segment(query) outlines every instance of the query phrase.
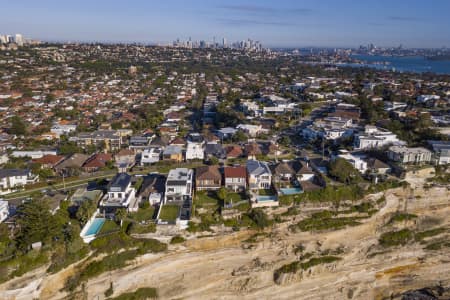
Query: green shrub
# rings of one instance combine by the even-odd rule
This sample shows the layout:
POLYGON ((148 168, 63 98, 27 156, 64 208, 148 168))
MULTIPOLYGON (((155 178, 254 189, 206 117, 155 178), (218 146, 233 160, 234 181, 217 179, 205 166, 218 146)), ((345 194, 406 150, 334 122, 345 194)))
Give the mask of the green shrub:
POLYGON ((125 293, 111 299, 112 300, 143 300, 154 299, 158 298, 157 290, 154 288, 140 288, 133 292, 129 293, 125 293))
POLYGON ((333 217, 336 213, 329 211, 323 211, 315 213, 310 217, 302 220, 296 224, 290 226, 289 228, 292 232, 298 230, 302 231, 323 230, 332 229, 336 230, 348 226, 355 226, 361 224, 357 220, 362 219, 359 217, 343 217, 335 218, 333 217))
POLYGON ((384 247, 387 247, 400 245, 404 245, 415 237, 412 231, 408 229, 403 229, 399 231, 397 231, 387 232, 382 234, 379 239, 379 243, 384 247))
POLYGON ((296 261, 289 264, 284 265, 278 269, 274 271, 274 280, 276 281, 282 274, 291 273, 295 273, 301 269, 306 270, 314 266, 322 264, 327 264, 341 259, 340 257, 332 256, 321 256, 323 257, 312 258, 309 260, 305 262, 296 261))
POLYGON ((152 233, 156 232, 156 224, 154 223, 150 223, 146 225, 142 225, 137 223, 131 223, 128 228, 127 230, 127 234, 139 234, 152 233))
POLYGON ((182 243, 186 241, 185 238, 179 235, 172 237, 170 243, 171 244, 175 244, 182 243))
POLYGON ((106 290, 104 294, 106 296, 104 297, 108 297, 112 296, 113 292, 114 294, 113 284, 114 283, 110 282, 110 287, 106 290))
POLYGON ((394 215, 393 215, 388 223, 388 224, 392 224, 396 222, 401 222, 415 219, 416 217, 417 219, 417 215, 405 213, 402 213, 398 212, 394 215))
POLYGON ((425 238, 430 237, 444 233, 448 231, 448 229, 446 228, 435 228, 437 229, 433 229, 425 231, 415 233, 415 240, 417 241, 421 241, 425 238))

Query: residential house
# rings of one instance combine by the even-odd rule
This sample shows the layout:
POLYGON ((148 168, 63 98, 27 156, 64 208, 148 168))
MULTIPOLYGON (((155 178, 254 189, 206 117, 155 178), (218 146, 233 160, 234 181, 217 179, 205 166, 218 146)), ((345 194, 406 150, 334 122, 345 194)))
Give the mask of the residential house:
POLYGON ((248 134, 249 136, 254 137, 261 133, 266 133, 269 131, 265 129, 263 129, 261 125, 240 124, 236 127, 236 128, 241 130, 248 134))
POLYGON ((164 202, 165 204, 173 202, 182 204, 186 199, 192 199, 193 177, 193 170, 185 168, 177 168, 169 171, 167 178, 164 196, 164 202))
POLYGON ((123 149, 116 153, 114 157, 115 159, 115 163, 120 172, 125 172, 135 164, 136 160, 136 155, 134 151, 130 149, 123 149))
POLYGON ((243 156, 243 151, 241 146, 237 145, 230 145, 225 148, 226 154, 227 159, 238 158, 243 156))
POLYGON ((55 155, 47 154, 40 158, 34 159, 33 158, 33 163, 36 163, 41 165, 41 169, 54 169, 55 166, 62 162, 65 158, 65 156, 59 155, 55 155))
POLYGON ((195 182, 197 191, 206 190, 217 190, 221 187, 222 183, 222 175, 219 170, 218 166, 203 166, 195 169, 195 182))
POLYGON ((367 163, 364 159, 364 157, 359 155, 353 154, 345 150, 340 150, 340 154, 337 155, 338 158, 340 158, 344 159, 350 163, 356 169, 361 173, 365 173, 368 169, 367 163))
POLYGON ((251 190, 264 189, 270 189, 272 180, 272 174, 270 169, 267 163, 259 161, 253 160, 248 160, 246 165, 248 178, 248 185, 251 190))
POLYGON ((417 147, 413 148, 404 146, 390 146, 387 152, 388 158, 393 161, 407 164, 408 163, 430 163, 432 160, 432 152, 425 148, 421 147, 417 147))
POLYGON ((1 223, 6 220, 9 216, 9 203, 8 201, 0 200, 0 223, 1 223))
POLYGON ((77 174, 81 171, 82 167, 87 160, 90 159, 88 155, 78 153, 74 153, 58 164, 54 168, 57 173, 66 176, 72 176, 77 174))
POLYGON ((101 147, 110 152, 118 151, 127 143, 126 134, 129 132, 124 132, 117 130, 99 130, 89 133, 80 133, 77 137, 72 137, 68 140, 76 142, 79 147, 85 148, 90 145, 94 145, 97 147, 101 147))
POLYGON ((142 152, 141 157, 140 164, 141 166, 153 164, 160 161, 163 150, 159 148, 151 147, 153 148, 146 149, 142 152))
POLYGON ((378 159, 372 157, 367 159, 366 158, 367 164, 368 170, 369 170, 371 174, 381 175, 385 175, 389 173, 391 171, 391 167, 389 165, 378 159))
POLYGON ((434 154, 434 160, 436 164, 441 165, 450 164, 450 141, 428 141, 429 145, 432 147, 434 154))
POLYGON ((152 174, 145 177, 138 195, 139 199, 140 197, 141 202, 148 201, 150 202, 150 205, 160 204, 162 200, 162 195, 164 194, 166 178, 162 175, 158 174, 152 174))
POLYGON ((31 170, 27 169, 0 169, 0 188, 3 190, 7 190, 15 188, 24 186, 28 184, 35 183, 37 182, 39 178, 38 175, 32 174, 31 170))
POLYGON ((61 135, 67 135, 71 133, 71 132, 75 132, 77 128, 77 125, 75 124, 62 124, 56 123, 58 124, 55 124, 51 127, 50 132, 56 135, 57 138, 60 138, 61 135))
POLYGON ((129 145, 129 149, 139 153, 148 148, 150 145, 153 136, 131 136, 130 139, 129 145))
POLYGON ((12 152, 11 156, 14 157, 18 158, 21 157, 29 157, 33 159, 36 159, 41 158, 46 155, 57 155, 57 150, 56 150, 50 149, 52 150, 28 150, 30 151, 24 150, 16 150, 12 152))
POLYGON ((150 147, 154 148, 158 148, 163 149, 168 145, 169 145, 169 138, 166 136, 157 136, 151 141, 150 146, 150 147))
POLYGON ((105 216, 109 217, 113 217, 117 209, 123 208, 130 212, 137 211, 138 207, 138 202, 135 196, 136 192, 135 188, 132 186, 131 179, 132 179, 130 175, 126 173, 118 173, 111 181, 108 188, 108 191, 100 202, 100 210, 105 216))
POLYGON ((221 144, 213 143, 207 143, 204 150, 205 154, 205 158, 208 158, 215 157, 219 159, 224 159, 226 158, 226 154, 225 150, 221 144))
POLYGON ((108 153, 98 153, 93 155, 83 164, 82 168, 84 172, 95 172, 102 168, 106 167, 108 162, 112 161, 112 155, 108 153))
POLYGON ((162 156, 163 156, 163 160, 169 161, 182 162, 183 160, 183 152, 181 147, 176 145, 168 145, 164 150, 162 156))
POLYGON ((310 167, 308 162, 297 160, 292 160, 294 161, 281 162, 275 165, 271 168, 274 180, 275 182, 289 181, 287 182, 296 181, 300 182, 303 181, 309 181, 314 180, 315 174, 311 167, 310 167))
POLYGON ((203 145, 202 143, 198 143, 188 142, 187 145, 186 154, 185 152, 186 160, 191 160, 198 159, 203 160, 204 158, 204 152, 203 145))
POLYGON ((182 138, 178 137, 176 138, 170 142, 170 145, 177 146, 183 149, 184 149, 186 145, 186 141, 182 138))
POLYGON ((397 138, 396 134, 393 133, 387 130, 382 129, 371 125, 366 125, 364 133, 360 133, 356 135, 355 140, 355 146, 354 144, 355 149, 362 149, 379 148, 383 146, 390 145, 405 145, 406 143, 402 141, 397 138))
POLYGON ((229 127, 225 127, 227 128, 222 128, 216 131, 216 135, 217 135, 219 139, 224 140, 230 139, 237 131, 237 129, 229 127))
POLYGON ((244 146, 244 150, 246 155, 249 160, 256 160, 256 158, 260 155, 262 155, 262 152, 259 144, 255 143, 249 143, 251 144, 247 144, 244 146))
POLYGON ((233 167, 225 167, 224 170, 224 184, 226 188, 234 191, 235 192, 245 191, 247 186, 247 169, 244 167, 240 166, 237 166, 233 167))
POLYGON ((5 152, 1 153, 0 154, 0 165, 6 164, 9 160, 8 154, 5 152))

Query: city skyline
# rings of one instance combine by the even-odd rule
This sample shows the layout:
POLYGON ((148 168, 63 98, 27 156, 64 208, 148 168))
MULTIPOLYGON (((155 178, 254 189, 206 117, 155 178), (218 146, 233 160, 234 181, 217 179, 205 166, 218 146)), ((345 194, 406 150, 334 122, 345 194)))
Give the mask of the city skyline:
POLYGON ((152 3, 136 0, 127 2, 99 0, 94 3, 89 3, 83 0, 75 3, 62 3, 52 0, 36 2, 26 0, 18 2, 4 3, 4 10, 17 13, 5 14, 0 21, 1 32, 22 33, 26 36, 46 41, 126 42, 170 44, 175 38, 211 41, 214 36, 220 40, 225 37, 228 41, 236 41, 250 38, 261 41, 266 47, 356 47, 362 44, 372 43, 384 47, 402 44, 406 47, 431 48, 450 46, 450 22, 446 16, 446 12, 450 11, 450 3, 442 0, 435 0, 431 6, 427 1, 407 1, 401 0, 394 3, 383 0, 369 3, 356 3, 347 0, 341 1, 324 0, 313 3, 305 1, 207 1, 191 1, 187 4, 179 0, 152 3))

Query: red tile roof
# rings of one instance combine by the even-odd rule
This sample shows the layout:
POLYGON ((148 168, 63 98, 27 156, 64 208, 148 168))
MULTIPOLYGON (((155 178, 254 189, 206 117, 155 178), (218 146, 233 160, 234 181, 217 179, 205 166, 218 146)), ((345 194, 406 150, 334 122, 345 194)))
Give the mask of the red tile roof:
POLYGON ((45 165, 55 165, 60 162, 65 158, 65 156, 57 155, 53 155, 47 154, 49 155, 44 155, 43 157, 36 159, 33 160, 33 162, 45 165))
POLYGON ((224 172, 225 178, 246 178, 247 174, 246 168, 241 166, 237 166, 239 167, 226 167, 224 168, 224 172))

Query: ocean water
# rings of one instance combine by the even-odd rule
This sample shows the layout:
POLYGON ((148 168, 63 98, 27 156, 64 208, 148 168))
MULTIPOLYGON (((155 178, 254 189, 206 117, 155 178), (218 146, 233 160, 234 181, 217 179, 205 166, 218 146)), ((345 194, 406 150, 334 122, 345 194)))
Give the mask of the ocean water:
POLYGON ((440 74, 450 74, 450 61, 435 61, 429 60, 424 57, 420 56, 408 56, 402 57, 362 55, 352 55, 352 57, 358 59, 367 63, 362 65, 358 64, 345 64, 351 66, 362 66, 371 67, 384 70, 392 70, 402 72, 410 72, 419 73, 430 72, 440 74), (373 64, 378 62, 385 62, 389 63, 385 65, 381 64, 373 64))

